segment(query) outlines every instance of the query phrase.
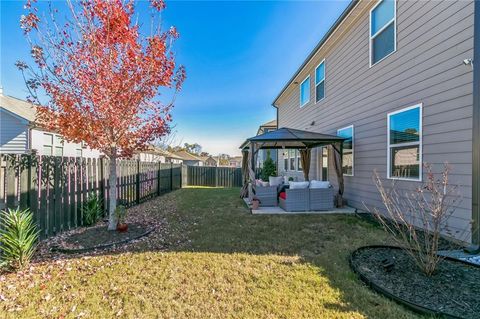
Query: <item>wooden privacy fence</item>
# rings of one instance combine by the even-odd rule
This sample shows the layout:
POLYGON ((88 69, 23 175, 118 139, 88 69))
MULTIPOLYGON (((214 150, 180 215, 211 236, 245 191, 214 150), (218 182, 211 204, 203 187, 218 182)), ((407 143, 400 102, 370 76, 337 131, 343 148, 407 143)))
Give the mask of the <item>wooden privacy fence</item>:
MULTIPOLYGON (((105 159, 93 159, 66 157, 0 154, 0 209, 13 208, 17 207, 30 209, 41 232, 41 237, 47 237, 62 231, 83 225, 82 207, 89 194, 94 193, 102 199, 104 204, 104 212, 108 211, 109 167, 109 161, 105 159)), ((142 162, 134 160, 118 160, 117 165, 117 199, 127 206, 131 206, 152 198, 182 187, 182 167, 178 164, 169 164, 142 162)))
POLYGON ((187 184, 193 186, 227 187, 242 187, 242 173, 240 168, 221 167, 189 166, 187 168, 187 184))

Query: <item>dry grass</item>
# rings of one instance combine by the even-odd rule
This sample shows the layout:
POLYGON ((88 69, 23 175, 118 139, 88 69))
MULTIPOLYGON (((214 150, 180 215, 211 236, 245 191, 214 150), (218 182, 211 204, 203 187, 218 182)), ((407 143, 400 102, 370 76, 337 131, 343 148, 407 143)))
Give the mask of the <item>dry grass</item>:
POLYGON ((347 259, 349 253, 360 245, 383 242, 385 238, 383 231, 353 216, 330 215, 266 216, 251 215, 238 197, 239 189, 184 189, 135 208, 151 211, 154 216, 166 221, 161 234, 153 235, 146 240, 123 249, 102 255, 65 258, 35 264, 29 272, 4 275, 0 281, 0 318, 111 318, 116 316, 124 318, 405 318, 416 318, 414 314, 372 292, 361 283, 349 269, 347 259))

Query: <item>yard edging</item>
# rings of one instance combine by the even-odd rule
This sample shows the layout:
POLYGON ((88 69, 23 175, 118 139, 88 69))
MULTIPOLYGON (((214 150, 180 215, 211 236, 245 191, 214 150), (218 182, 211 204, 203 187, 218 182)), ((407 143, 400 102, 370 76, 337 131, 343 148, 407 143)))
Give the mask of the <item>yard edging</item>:
MULTIPOLYGON (((429 315, 438 316, 446 318, 459 319, 463 319, 463 318, 428 308, 406 300, 391 293, 387 290, 373 282, 360 272, 354 264, 353 261, 353 257, 360 251, 365 249, 376 248, 383 248, 396 249, 401 250, 402 248, 397 246, 385 245, 371 245, 367 246, 363 246, 358 248, 351 253, 349 257, 349 265, 352 270, 364 283, 375 291, 396 302, 418 313, 425 315, 429 315)), ((480 266, 476 265, 460 260, 446 256, 445 259, 480 268, 480 266)))
POLYGON ((135 237, 126 239, 116 242, 107 244, 97 245, 92 247, 73 249, 62 248, 57 246, 51 248, 51 251, 69 254, 74 254, 87 252, 106 249, 117 245, 121 245, 144 237, 148 235, 156 229, 154 228, 151 229, 135 237))

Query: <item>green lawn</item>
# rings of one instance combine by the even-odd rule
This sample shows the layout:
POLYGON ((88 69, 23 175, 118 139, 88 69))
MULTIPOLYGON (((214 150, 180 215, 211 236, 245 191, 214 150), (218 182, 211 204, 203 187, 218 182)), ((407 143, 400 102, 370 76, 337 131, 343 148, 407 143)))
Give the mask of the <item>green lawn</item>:
POLYGON ((133 209, 132 214, 139 210, 146 210, 160 220, 164 220, 164 230, 145 241, 131 246, 128 251, 83 258, 73 258, 37 264, 29 272, 4 275, 0 281, 0 318, 73 318, 77 317, 90 318, 210 318, 416 318, 415 314, 372 292, 358 280, 349 268, 347 260, 349 253, 359 246, 385 242, 383 231, 354 216, 336 215, 259 216, 250 214, 238 196, 239 189, 187 188, 165 196, 133 209))

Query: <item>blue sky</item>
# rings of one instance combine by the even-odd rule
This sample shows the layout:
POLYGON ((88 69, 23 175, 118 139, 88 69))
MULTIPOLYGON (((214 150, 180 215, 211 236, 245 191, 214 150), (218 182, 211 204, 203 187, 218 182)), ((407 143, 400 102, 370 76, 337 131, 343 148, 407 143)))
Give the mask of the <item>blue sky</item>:
MULTIPOLYGON (((265 1, 261 2, 221 1, 167 1, 167 8, 162 15, 165 28, 175 24, 181 35, 176 45, 177 61, 187 68, 187 78, 182 91, 176 101, 173 115, 176 143, 196 142, 203 146, 203 150, 215 155, 219 153, 239 154, 239 146, 246 138, 254 135, 259 125, 275 118, 275 110, 271 105, 274 98, 348 4, 348 1, 265 1)), ((0 42, 1 65, 1 82, 5 94, 25 99, 27 93, 20 73, 13 65, 16 60, 28 60, 28 46, 19 27, 19 21, 24 1, 8 1, 0 0, 1 36, 0 42)), ((144 1, 139 4, 140 15, 148 3, 144 1)))

